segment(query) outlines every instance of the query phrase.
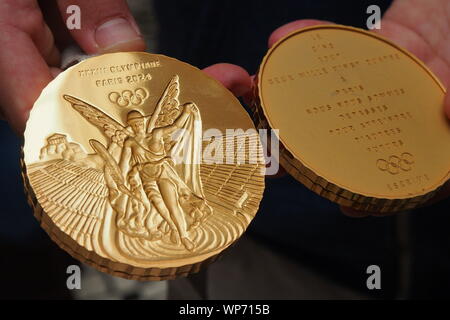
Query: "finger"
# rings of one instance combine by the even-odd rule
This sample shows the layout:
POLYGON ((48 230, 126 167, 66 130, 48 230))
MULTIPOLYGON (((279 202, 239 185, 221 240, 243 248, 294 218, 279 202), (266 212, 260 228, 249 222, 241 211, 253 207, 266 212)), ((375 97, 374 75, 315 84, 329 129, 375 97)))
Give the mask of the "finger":
POLYGON ((1 8, 0 17, 0 22, 4 25, 14 27, 28 34, 31 39, 34 43, 37 49, 41 54, 46 62, 50 65, 55 66, 59 64, 59 53, 55 46, 53 34, 48 26, 45 22, 40 8, 36 1, 20 1, 4 0, 5 6, 1 8))
MULTIPOLYGON (((138 27, 131 13, 125 0, 80 0, 75 3, 80 7, 81 17, 81 24, 80 29, 76 29, 70 30, 71 35, 83 50, 88 54, 112 52, 123 51, 140 51, 145 50, 146 46, 138 27)), ((58 5, 62 15, 66 20, 69 16, 67 13, 67 8, 74 3, 72 0, 58 0, 58 5)))
POLYGON ((255 83, 256 79, 255 75, 250 76, 250 78, 252 84, 252 88, 242 95, 243 102, 248 106, 252 107, 253 109, 253 105, 255 102, 255 91, 256 87, 254 86, 258 85, 255 83))
POLYGON ((272 33, 269 38, 268 43, 269 48, 271 47, 278 41, 282 38, 290 33, 303 28, 311 26, 327 24, 334 24, 331 22, 322 20, 304 19, 302 20, 297 20, 284 25, 280 27, 273 32, 272 33))
POLYGON ((66 25, 66 20, 67 14, 63 17, 55 1, 46 1, 40 1, 39 4, 45 21, 52 33, 56 47, 62 49, 74 44, 74 41, 66 25))
POLYGON ((48 66, 29 35, 23 31, 11 26, 3 26, 0 41, 0 74, 0 104, 2 108, 2 112, 5 118, 16 133, 22 134, 24 130, 26 121, 30 110, 42 90, 53 78, 51 74, 48 66))
MULTIPOLYGON (((428 24, 421 25, 418 21, 428 21, 433 15, 437 14, 434 4, 428 5, 427 1, 421 3, 421 9, 414 9, 408 1, 394 1, 390 7, 385 13, 381 22, 381 29, 374 29, 373 31, 382 35, 411 52, 423 61, 427 63, 430 58, 434 57, 436 53, 431 50, 429 43, 434 40, 426 36, 421 31, 429 29, 428 24)), ((432 34, 438 35, 441 33, 435 30, 432 34)))
POLYGON ((55 78, 63 71, 60 68, 52 67, 50 68, 50 72, 53 78, 55 78))
POLYGON ((426 64, 441 81, 445 87, 449 87, 450 72, 448 68, 448 63, 435 52, 430 45, 429 39, 416 30, 415 26, 416 26, 415 22, 411 22, 412 17, 407 18, 405 23, 404 18, 398 11, 396 12, 389 10, 385 15, 381 23, 381 29, 375 29, 373 31, 387 38, 396 44, 410 52, 426 64))
POLYGON ((377 33, 392 41, 401 47, 407 50, 412 53, 421 60, 425 62, 429 60, 433 53, 429 49, 428 44, 416 33, 407 27, 392 20, 385 17, 382 21, 381 25, 381 29, 374 29, 373 32, 377 33))
POLYGON ((55 44, 54 38, 52 33, 50 29, 44 21, 41 28, 40 32, 32 32, 31 36, 38 50, 41 54, 49 66, 59 66, 60 62, 60 54, 55 44))
POLYGON ((207 74, 220 82, 234 94, 235 96, 240 97, 244 95, 250 91, 252 86, 252 82, 250 76, 246 70, 236 65, 224 63, 220 63, 208 67, 202 70, 207 74))
POLYGON ((53 42, 51 32, 46 31, 46 26, 40 9, 36 1, 23 1, 3 0, 0 12, 0 23, 2 27, 2 34, 0 38, 0 75, 0 106, 2 115, 9 123, 15 132, 19 134, 23 132, 29 111, 42 90, 52 78, 46 60, 53 63, 52 52, 53 42))

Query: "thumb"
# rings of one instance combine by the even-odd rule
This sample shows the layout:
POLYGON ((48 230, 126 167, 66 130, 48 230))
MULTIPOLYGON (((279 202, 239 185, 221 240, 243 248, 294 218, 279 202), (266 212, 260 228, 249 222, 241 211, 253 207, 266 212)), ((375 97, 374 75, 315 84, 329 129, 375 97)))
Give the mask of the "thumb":
MULTIPOLYGON (((79 0, 75 3, 80 9, 80 29, 69 30, 73 38, 84 51, 89 54, 122 51, 140 51, 145 50, 145 43, 141 35, 138 27, 131 13, 125 0, 79 0)), ((58 0, 58 4, 63 20, 67 20, 72 13, 67 13, 67 8, 74 3, 73 0, 58 0)))

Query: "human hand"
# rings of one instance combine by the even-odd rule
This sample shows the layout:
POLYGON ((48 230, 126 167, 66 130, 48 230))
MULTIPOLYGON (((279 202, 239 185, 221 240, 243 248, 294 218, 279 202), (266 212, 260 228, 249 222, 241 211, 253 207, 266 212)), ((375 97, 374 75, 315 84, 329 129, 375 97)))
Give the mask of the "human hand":
POLYGON ((81 8, 81 28, 77 30, 68 30, 64 23, 67 17, 66 9, 75 1, 63 0, 57 0, 57 9, 54 2, 31 0, 2 0, 0 4, 0 18, 1 32, 0 41, 2 49, 0 55, 0 117, 8 121, 13 130, 19 135, 23 133, 30 110, 43 89, 61 70, 57 69, 60 63, 59 50, 72 39, 88 54, 122 51, 139 51, 145 49, 145 43, 140 35, 139 30, 129 10, 125 0, 79 0, 75 2, 81 8))
MULTIPOLYGON (((395 43, 411 52, 424 62, 438 77, 446 88, 450 83, 450 49, 449 45, 450 41, 450 3, 446 0, 430 0, 426 1, 418 0, 396 0, 383 17, 380 30, 373 31, 389 39, 395 43)), ((273 32, 269 39, 269 47, 291 32, 306 27, 321 24, 331 24, 331 22, 315 20, 299 20, 284 25, 273 32)), ((371 215, 380 215, 379 213, 363 212, 349 208, 341 207, 342 212, 349 216, 360 217, 371 215)), ((434 198, 429 201, 432 203, 447 197, 450 195, 450 185, 448 182, 434 198)), ((444 110, 450 120, 450 92, 447 92, 444 104, 444 110)))

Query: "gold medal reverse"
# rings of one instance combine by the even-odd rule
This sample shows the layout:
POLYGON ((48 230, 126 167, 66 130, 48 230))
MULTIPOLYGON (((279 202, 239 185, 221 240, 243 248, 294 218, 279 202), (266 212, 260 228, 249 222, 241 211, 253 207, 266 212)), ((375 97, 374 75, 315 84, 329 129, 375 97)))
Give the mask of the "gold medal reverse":
POLYGON ((306 28, 289 34, 273 46, 262 62, 256 81, 255 121, 260 128, 279 129, 280 151, 280 164, 294 177, 310 189, 336 203, 356 209, 377 212, 399 211, 413 208, 426 202, 450 177, 450 126, 443 112, 445 88, 426 66, 411 54, 376 34, 355 28, 333 25, 325 25, 306 28))
POLYGON ((45 88, 33 107, 26 127, 23 150, 22 166, 25 189, 36 216, 52 239, 72 256, 104 272, 130 279, 147 280, 170 279, 198 271, 200 267, 214 261, 220 253, 238 239, 256 214, 264 189, 264 164, 259 137, 250 119, 235 97, 218 82, 188 64, 164 56, 145 53, 114 53, 87 59, 63 72, 45 88))

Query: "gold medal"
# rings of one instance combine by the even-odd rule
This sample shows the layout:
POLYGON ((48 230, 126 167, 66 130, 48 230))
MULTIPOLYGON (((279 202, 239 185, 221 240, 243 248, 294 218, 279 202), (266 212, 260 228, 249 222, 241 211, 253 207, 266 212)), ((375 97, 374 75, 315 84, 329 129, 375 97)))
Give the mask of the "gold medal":
POLYGON ((22 164, 24 183, 30 203, 41 225, 55 242, 74 257, 102 271, 129 279, 152 280, 170 279, 196 272, 203 266, 215 260, 220 253, 238 239, 255 215, 264 189, 264 165, 259 137, 250 119, 235 97, 219 83, 192 66, 164 56, 145 53, 116 53, 90 58, 66 70, 46 87, 32 109, 25 131, 22 164))
POLYGON ((281 143, 280 163, 290 174, 310 189, 336 203, 356 209, 377 212, 399 211, 413 208, 424 203, 449 179, 450 161, 450 128, 443 111, 445 88, 425 65, 412 55, 383 38, 373 33, 354 28, 334 25, 326 25, 307 28, 289 34, 272 47, 262 62, 256 81, 257 99, 254 105, 255 121, 260 128, 279 129, 279 139, 281 143))

